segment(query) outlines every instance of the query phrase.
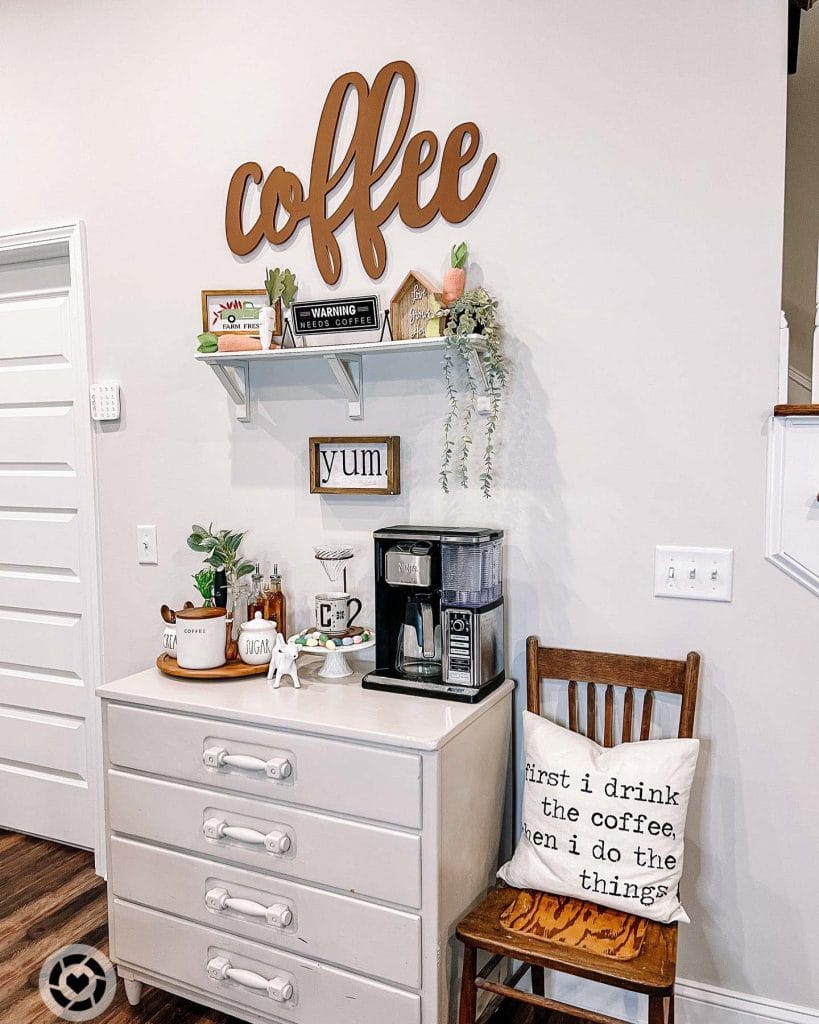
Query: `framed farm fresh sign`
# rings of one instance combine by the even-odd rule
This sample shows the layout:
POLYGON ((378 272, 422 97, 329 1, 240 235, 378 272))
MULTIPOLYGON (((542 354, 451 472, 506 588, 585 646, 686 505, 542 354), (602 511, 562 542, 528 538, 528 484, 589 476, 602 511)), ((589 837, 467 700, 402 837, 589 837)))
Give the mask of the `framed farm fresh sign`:
POLYGON ((310 493, 327 494, 363 494, 392 495, 400 493, 400 436, 385 436, 381 437, 309 437, 310 493))
MULTIPOLYGON (((260 312, 262 307, 267 305, 266 289, 252 289, 250 290, 214 290, 202 291, 202 309, 203 331, 218 335, 237 333, 259 335, 260 329, 260 312)), ((281 301, 277 300, 276 307, 274 335, 278 336, 282 334, 281 301)))
POLYGON ((309 222, 317 268, 327 284, 336 285, 342 272, 342 254, 335 234, 348 219, 353 217, 361 264, 371 279, 381 278, 387 265, 387 246, 381 228, 396 211, 404 225, 414 229, 425 227, 439 216, 452 225, 463 222, 478 208, 492 181, 499 158, 490 152, 470 174, 471 187, 463 186, 461 173, 477 160, 481 147, 481 132, 473 121, 463 121, 452 128, 442 145, 429 129, 409 134, 416 106, 417 76, 410 63, 398 59, 381 68, 371 83, 356 70, 341 75, 330 87, 318 122, 309 176, 303 181, 285 166, 280 154, 272 154, 271 169, 265 177, 261 164, 251 159, 239 165, 228 185, 224 228, 229 249, 237 256, 248 256, 265 240, 274 247, 286 245, 303 221, 309 222), (351 133, 342 128, 346 109, 356 111, 351 133), (430 196, 427 185, 436 162, 438 179, 430 196), (387 175, 391 183, 388 188, 376 188, 387 175), (423 200, 419 194, 421 180, 426 178, 423 200))

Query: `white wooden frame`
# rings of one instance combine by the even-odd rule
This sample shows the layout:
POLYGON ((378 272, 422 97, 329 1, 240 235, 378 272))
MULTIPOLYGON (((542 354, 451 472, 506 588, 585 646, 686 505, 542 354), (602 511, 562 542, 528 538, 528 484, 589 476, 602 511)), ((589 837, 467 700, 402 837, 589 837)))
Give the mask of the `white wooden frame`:
POLYGON ((783 507, 788 426, 804 427, 807 421, 819 424, 819 415, 815 417, 772 417, 769 429, 767 513, 766 518, 766 558, 793 579, 819 597, 819 575, 787 553, 783 533, 783 507))
POLYGON ((813 341, 812 372, 812 393, 811 402, 814 404, 819 404, 819 257, 817 260, 817 280, 816 299, 813 341))
MULTIPOLYGON (((84 592, 86 596, 83 618, 86 626, 83 656, 83 670, 88 692, 86 712, 86 759, 87 781, 94 820, 95 868, 104 878, 106 869, 104 813, 101 772, 101 722, 100 703, 95 690, 102 682, 102 646, 101 565, 99 541, 95 437, 89 411, 86 416, 76 416, 78 450, 83 464, 82 482, 84 506, 88 511, 89 529, 82 532, 80 543, 84 563, 89 569, 84 592)), ((91 332, 88 298, 85 229, 82 220, 74 220, 62 225, 0 236, 0 253, 29 249, 35 259, 38 250, 65 243, 68 248, 70 283, 68 291, 69 315, 72 350, 76 357, 77 399, 87 401, 92 372, 91 332)))

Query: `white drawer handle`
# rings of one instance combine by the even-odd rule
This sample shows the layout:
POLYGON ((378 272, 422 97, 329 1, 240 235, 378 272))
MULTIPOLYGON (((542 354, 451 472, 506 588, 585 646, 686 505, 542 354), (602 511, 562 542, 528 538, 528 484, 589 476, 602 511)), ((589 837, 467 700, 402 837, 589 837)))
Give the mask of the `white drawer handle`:
POLYGON ((216 911, 230 910, 234 912, 256 918, 264 918, 268 924, 285 929, 292 923, 293 917, 292 911, 286 904, 276 903, 268 907, 258 902, 242 898, 231 897, 227 889, 221 888, 214 888, 207 891, 205 898, 206 906, 210 909, 216 911))
POLYGON ((279 854, 287 852, 292 845, 291 838, 287 833, 275 830, 265 834, 257 830, 241 826, 231 826, 224 819, 212 818, 205 821, 203 827, 203 834, 210 839, 219 839, 226 838, 250 845, 263 845, 268 852, 279 854))
POLYGON ((249 771, 256 771, 263 772, 271 779, 285 779, 290 777, 292 773, 292 764, 286 757, 273 757, 266 761, 253 756, 241 754, 230 754, 225 747, 212 747, 204 750, 203 755, 203 762, 207 767, 214 768, 233 767, 249 771))
POLYGON ((207 966, 208 978, 217 981, 230 980, 244 987, 257 991, 264 992, 272 999, 278 1002, 284 1002, 292 999, 294 992, 293 984, 284 978, 276 976, 270 980, 254 972, 233 967, 226 957, 219 956, 209 960, 207 966))

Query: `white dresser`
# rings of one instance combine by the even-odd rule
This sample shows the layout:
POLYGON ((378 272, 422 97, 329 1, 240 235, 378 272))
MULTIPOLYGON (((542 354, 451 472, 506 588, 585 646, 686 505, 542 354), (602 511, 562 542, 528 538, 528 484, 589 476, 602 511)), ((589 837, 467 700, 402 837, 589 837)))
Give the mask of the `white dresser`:
POLYGON ((476 706, 361 689, 359 675, 346 682, 326 682, 305 671, 302 690, 272 688, 263 677, 221 684, 172 680, 151 669, 99 688, 103 699, 111 954, 133 1003, 145 982, 252 1022, 284 1021, 312 1024, 441 1024, 456 1017, 457 942, 452 938, 455 923, 491 885, 497 863, 510 739, 512 682, 507 682, 476 706))

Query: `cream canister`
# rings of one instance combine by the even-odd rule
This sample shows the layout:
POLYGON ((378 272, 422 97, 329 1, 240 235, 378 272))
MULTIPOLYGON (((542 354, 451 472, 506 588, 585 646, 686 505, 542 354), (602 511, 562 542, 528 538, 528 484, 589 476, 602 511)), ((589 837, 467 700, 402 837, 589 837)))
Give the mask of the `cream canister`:
POLYGON ((176 658, 176 647, 177 637, 175 625, 167 624, 164 629, 162 641, 163 650, 172 658, 176 658))

